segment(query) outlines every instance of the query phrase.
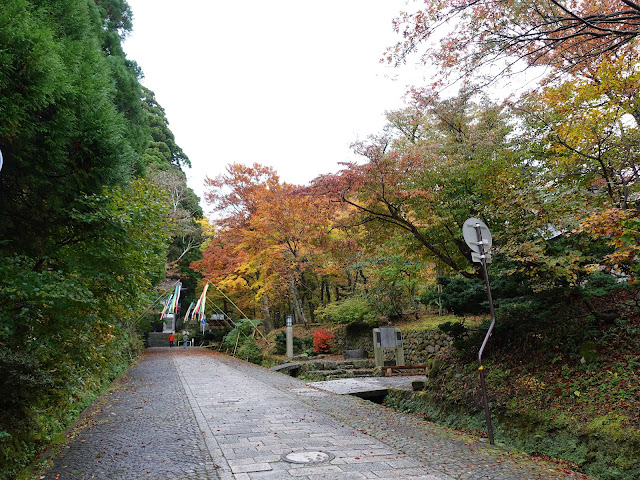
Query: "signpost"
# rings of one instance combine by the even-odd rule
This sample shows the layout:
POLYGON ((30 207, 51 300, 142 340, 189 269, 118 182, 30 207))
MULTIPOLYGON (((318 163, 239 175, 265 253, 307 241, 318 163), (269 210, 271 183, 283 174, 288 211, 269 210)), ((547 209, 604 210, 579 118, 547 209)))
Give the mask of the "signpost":
POLYGON ((489 441, 492 446, 494 443, 494 439, 485 381, 484 370, 482 362, 482 354, 491 335, 495 325, 495 316, 491 291, 487 268, 487 263, 490 263, 491 259, 490 249, 492 245, 492 239, 491 234, 488 228, 481 220, 474 218, 470 218, 463 224, 463 236, 467 244, 472 251, 472 261, 481 263, 484 278, 487 290, 491 319, 491 324, 480 349, 478 355, 480 378, 488 432, 489 441))

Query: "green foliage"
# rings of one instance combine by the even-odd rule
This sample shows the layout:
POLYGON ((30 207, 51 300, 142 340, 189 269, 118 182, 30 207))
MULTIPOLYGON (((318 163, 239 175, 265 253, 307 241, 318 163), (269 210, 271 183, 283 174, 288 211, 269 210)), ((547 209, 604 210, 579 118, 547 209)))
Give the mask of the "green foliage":
MULTIPOLYGON (((0 266, 0 367, 3 371, 0 405, 4 413, 0 422, 0 478, 12 475, 55 434, 64 428, 85 405, 139 353, 142 345, 137 333, 144 312, 154 297, 154 286, 164 277, 169 235, 166 227, 170 204, 158 188, 140 178, 147 172, 143 157, 151 137, 149 117, 141 102, 140 69, 124 55, 120 42, 131 28, 131 11, 125 0, 53 0, 45 2, 6 0, 0 9, 0 142, 4 161, 0 182, 0 253, 3 259, 0 266)), ((183 202, 192 206, 198 203, 192 191, 183 202)), ((186 162, 177 146, 175 159, 186 162)))
POLYGON ((306 335, 301 338, 300 351, 300 353, 308 355, 311 355, 313 352, 313 344, 314 338, 312 333, 306 335))
MULTIPOLYGON (((282 355, 286 353, 286 333, 281 331, 277 332, 274 338, 274 347, 273 351, 275 354, 282 355)), ((296 345, 296 337, 294 337, 293 342, 294 348, 294 352, 296 345)), ((297 342, 300 342, 299 337, 297 342)))
MULTIPOLYGON (((595 315, 586 315, 579 290, 568 288, 536 293, 529 290, 530 301, 520 306, 512 278, 497 288, 506 295, 511 291, 513 301, 502 306, 495 332, 488 345, 484 363, 496 439, 528 452, 535 452, 577 463, 589 475, 610 480, 619 478, 632 479, 638 476, 638 464, 627 460, 638 456, 640 445, 637 426, 640 419, 636 405, 640 389, 635 378, 638 366, 637 355, 638 312, 636 301, 628 302, 638 293, 628 291, 627 287, 600 291, 605 296, 590 296, 596 309, 602 305, 629 305, 630 309, 620 309, 620 317, 612 322, 600 322, 595 315)), ((437 353, 438 368, 430 368, 428 390, 421 395, 394 392, 387 403, 404 411, 422 412, 435 422, 458 428, 486 431, 478 387, 477 359, 455 354, 451 350, 437 353)), ((486 323, 482 330, 469 329, 470 339, 475 341, 475 355, 486 330, 486 323)), ((440 327, 451 335, 462 334, 464 325, 449 323, 440 327)), ((609 280, 596 277, 593 286, 610 285, 609 280)))
POLYGON ((151 131, 152 140, 149 145, 145 154, 145 161, 148 166, 152 168, 164 170, 172 166, 191 166, 189 159, 175 142, 175 138, 168 126, 168 121, 166 117, 164 109, 158 104, 152 91, 143 87, 144 96, 142 105, 147 114, 147 118, 151 131))
POLYGON ((141 343, 125 330, 102 324, 93 328, 64 332, 57 343, 45 338, 46 348, 35 345, 25 345, 22 338, 16 337, 10 347, 0 346, 0 363, 4 369, 7 384, 0 395, 0 403, 6 414, 0 422, 0 428, 5 434, 0 436, 0 478, 11 478, 39 450, 45 446, 75 418, 94 399, 97 394, 127 366, 132 357, 140 353, 141 343), (114 339, 106 344, 101 336, 106 332, 114 339))
MULTIPOLYGON (((138 94, 134 93, 128 100, 119 99, 112 65, 117 59, 109 60, 100 49, 101 22, 92 2, 61 0, 34 5, 30 2, 11 0, 3 5, 0 21, 3 27, 0 37, 0 113, 0 143, 5 161, 1 178, 4 195, 0 208, 4 226, 0 239, 21 238, 20 250, 47 253, 57 246, 50 243, 65 237, 64 227, 70 218, 68 208, 80 194, 98 194, 104 186, 128 181, 139 168, 139 154, 145 137, 132 112, 141 112, 138 94)), ((137 86, 134 72, 122 71, 119 78, 130 75, 131 85, 137 86)))
POLYGON ((124 187, 115 187, 111 192, 105 191, 102 196, 83 197, 71 214, 77 230, 86 229, 86 237, 79 237, 76 243, 62 248, 58 257, 78 274, 92 277, 92 289, 97 291, 109 287, 109 293, 102 307, 107 308, 114 304, 119 308, 137 310, 147 305, 148 299, 143 293, 148 292, 163 278, 168 238, 164 220, 168 207, 159 191, 146 181, 135 181, 124 187))
POLYGON ((614 275, 600 271, 595 271, 585 276, 582 286, 582 296, 589 298, 596 298, 605 297, 621 290, 626 290, 630 288, 629 282, 622 281, 619 276, 614 275))
MULTIPOLYGON (((41 390, 53 387, 55 382, 50 372, 44 369, 43 360, 23 352, 15 351, 3 346, 0 350, 0 367, 4 373, 0 382, 0 389, 3 393, 0 397, 0 408, 4 411, 10 411, 17 412, 28 406, 34 395, 39 395, 41 390)), ((9 420, 13 422, 18 422, 27 416, 23 413, 9 420)), ((4 424, 4 428, 16 427, 16 424, 4 424)))
POLYGON ((194 340, 195 345, 199 345, 202 344, 206 345, 210 345, 214 343, 222 342, 225 336, 228 332, 226 329, 217 328, 209 330, 205 330, 204 335, 200 329, 196 330, 192 336, 194 340))
POLYGON ((102 194, 82 197, 70 209, 70 241, 58 249, 56 257, 7 256, 0 266, 0 307, 5 313, 0 321, 0 362, 6 369, 5 379, 15 386, 0 391, 0 403, 10 414, 0 419, 0 428, 12 435, 2 439, 3 446, 17 457, 11 460, 18 466, 40 445, 65 426, 82 407, 140 351, 141 344, 132 321, 146 309, 153 286, 162 276, 166 249, 163 216, 166 209, 157 192, 143 182, 135 182, 127 186, 105 190, 102 194))
POLYGON ((462 353, 468 352, 471 348, 475 347, 475 341, 469 341, 469 330, 461 321, 454 322, 448 321, 438 325, 439 330, 445 333, 453 339, 453 345, 455 349, 462 353))
POLYGON ((0 11, 0 144, 5 161, 0 181, 2 191, 0 245, 3 261, 0 265, 0 309, 0 366, 9 385, 0 392, 0 403, 5 413, 0 421, 0 471, 11 475, 55 434, 65 427, 96 393, 129 363, 142 348, 134 323, 150 302, 154 285, 163 277, 168 237, 164 231, 168 205, 153 185, 132 179, 145 172, 142 157, 148 137, 147 117, 140 103, 141 93, 136 65, 125 58, 118 38, 130 28, 130 10, 125 1, 103 0, 97 3, 72 0, 41 2, 8 0, 0 11))
MULTIPOLYGON (((366 270, 373 284, 368 287, 366 294, 368 302, 378 314, 392 318, 398 318, 406 311, 415 310, 415 300, 417 289, 421 280, 421 270, 425 267, 423 263, 400 254, 391 255, 385 254, 388 248, 395 250, 399 247, 395 238, 384 246, 384 256, 378 256, 370 261, 366 270)), ((374 325, 377 321, 371 318, 360 320, 374 325)))
POLYGON ((469 279, 462 277, 438 277, 438 283, 443 286, 441 293, 438 293, 435 287, 427 290, 420 297, 420 302, 426 305, 432 305, 435 299, 439 298, 443 307, 457 315, 463 315, 468 314, 475 315, 487 312, 487 308, 488 304, 487 299, 486 289, 483 281, 478 279, 469 279))
POLYGON ((254 338, 255 327, 262 323, 257 320, 244 319, 236 322, 236 326, 224 336, 223 342, 223 346, 229 354, 235 352, 236 356, 252 363, 260 364, 263 359, 263 355, 254 338))
POLYGON ((335 324, 349 324, 364 323, 370 325, 377 325, 379 318, 369 300, 362 296, 351 296, 339 302, 334 302, 323 307, 317 308, 315 313, 320 320, 327 320, 335 324))
MULTIPOLYGON (((303 337, 293 336, 293 353, 308 353, 311 349, 313 341, 313 336, 310 334, 303 337)), ((274 353, 281 355, 286 353, 286 333, 281 331, 276 333, 275 337, 274 348, 274 353)))
POLYGON ((258 345, 252 340, 248 340, 243 343, 238 349, 236 355, 237 357, 252 363, 257 364, 261 364, 263 357, 262 353, 258 345))
POLYGON ((195 220, 202 217, 202 210, 198 203, 198 198, 192 190, 187 186, 186 175, 178 167, 167 164, 163 170, 153 169, 147 178, 163 195, 165 200, 170 207, 165 224, 166 229, 171 238, 167 255, 167 277, 180 277, 189 295, 195 291, 199 277, 190 268, 190 264, 203 256, 199 248, 203 240, 201 225, 195 220))
MULTIPOLYGON (((498 345, 527 350, 533 348, 548 348, 552 346, 546 339, 555 337, 556 332, 564 331, 571 343, 564 346, 575 351, 583 341, 588 340, 593 333, 593 329, 601 319, 612 318, 619 314, 619 306, 612 305, 610 299, 629 290, 629 284, 618 276, 598 271, 581 273, 579 287, 557 278, 553 287, 541 287, 536 278, 531 278, 528 272, 516 269, 513 262, 498 258, 490 267, 489 274, 497 322, 492 341, 498 345), (554 335, 540 335, 550 330, 554 335), (572 310, 565 307, 569 304, 573 305, 572 310), (576 329, 577 321, 582 326, 576 329), (588 317, 584 312, 592 312, 588 317)), ((438 281, 443 288, 440 294, 434 287, 421 296, 421 303, 431 304, 437 296, 445 308, 459 315, 489 315, 488 298, 483 280, 459 277, 439 277, 438 281)), ((472 332, 471 337, 482 336, 482 332, 472 332)), ((458 343, 458 347, 464 350, 463 343, 458 343)), ((488 321, 483 330, 488 329, 488 321)), ((559 248, 554 244, 553 249, 559 248)))
POLYGON ((125 0, 95 0, 96 5, 98 5, 101 10, 101 15, 105 20, 105 29, 108 31, 117 31, 122 39, 133 29, 132 20, 133 15, 130 7, 125 0))
POLYGON ((424 289, 420 294, 418 298, 418 302, 423 305, 427 307, 431 307, 444 308, 442 304, 441 293, 441 287, 438 285, 427 285, 424 289))
MULTIPOLYGON (((605 480, 634 480, 640 471, 636 463, 628 459, 635 459, 640 451, 640 439, 637 432, 625 425, 625 419, 614 414, 598 416, 586 425, 579 425, 565 415, 547 411, 535 411, 529 410, 511 410, 493 418, 494 435, 497 442, 503 442, 529 453, 542 453, 551 457, 565 460, 581 466, 586 474, 605 480)), ((482 432, 487 430, 482 410, 469 411, 453 403, 444 404, 433 400, 429 393, 418 393, 398 391, 393 390, 385 400, 386 404, 403 412, 421 413, 434 422, 456 428, 482 432)))
POLYGON ((226 334, 223 340, 223 345, 227 352, 232 352, 236 346, 241 346, 248 342, 252 342, 256 327, 261 324, 261 320, 251 320, 246 318, 235 322, 235 327, 226 334))
MULTIPOLYGON (((496 225, 504 224, 502 214, 491 207, 496 197, 504 195, 506 186, 520 171, 514 167, 508 139, 511 129, 504 109, 484 99, 475 100, 473 87, 453 98, 442 100, 426 91, 414 91, 410 105, 405 110, 388 113, 389 124, 382 133, 356 145, 357 152, 362 154, 364 163, 350 165, 339 174, 316 179, 315 186, 331 199, 349 204, 351 224, 355 227, 365 226, 375 240, 387 240, 394 236, 391 251, 376 257, 387 257, 388 266, 395 269, 406 267, 409 274, 418 260, 439 265, 465 276, 473 276, 469 249, 461 239, 461 226, 468 217, 496 218, 496 225), (403 266, 400 256, 407 252, 403 266)), ((404 289, 413 287, 405 281, 413 277, 398 270, 393 282, 405 279, 404 289)), ((398 306, 391 302, 394 307, 388 314, 398 315, 398 306)))

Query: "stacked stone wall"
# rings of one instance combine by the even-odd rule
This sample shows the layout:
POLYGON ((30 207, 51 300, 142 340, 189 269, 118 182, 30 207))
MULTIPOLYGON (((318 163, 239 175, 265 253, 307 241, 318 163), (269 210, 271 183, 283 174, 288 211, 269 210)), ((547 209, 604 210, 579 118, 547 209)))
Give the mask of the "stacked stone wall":
POLYGON ((448 336, 444 333, 438 330, 421 330, 417 331, 403 331, 403 340, 405 359, 405 363, 413 365, 426 364, 428 359, 438 352, 452 343, 452 338, 448 336))
MULTIPOLYGON (((428 359, 445 347, 452 343, 452 338, 438 330, 412 330, 404 331, 401 329, 403 336, 403 340, 405 359, 405 363, 410 364, 426 364, 428 359)), ((372 332, 373 328, 364 328, 356 330, 345 327, 333 329, 335 335, 334 344, 337 351, 342 351, 349 349, 364 349, 369 357, 373 357, 373 336, 372 332)), ((390 360, 393 355, 393 351, 385 351, 385 359, 390 360)))
POLYGON ((335 346, 338 351, 362 349, 371 357, 373 356, 373 345, 372 328, 361 328, 355 329, 344 326, 332 330, 335 336, 334 343, 335 346))

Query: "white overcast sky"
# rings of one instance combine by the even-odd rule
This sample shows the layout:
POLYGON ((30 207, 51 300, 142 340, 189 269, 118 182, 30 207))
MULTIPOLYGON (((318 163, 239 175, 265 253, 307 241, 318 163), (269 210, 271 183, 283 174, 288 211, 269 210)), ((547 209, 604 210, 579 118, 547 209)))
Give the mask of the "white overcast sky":
POLYGON ((384 111, 402 107, 402 97, 409 85, 419 83, 423 71, 410 67, 397 69, 379 62, 386 48, 398 39, 392 28, 391 21, 400 11, 408 8, 406 0, 182 0, 127 0, 134 14, 133 31, 124 44, 127 56, 139 64, 145 75, 143 83, 153 91, 165 111, 176 140, 191 160, 192 168, 186 169, 189 185, 202 197, 204 177, 220 175, 228 163, 261 164, 274 167, 283 181, 304 185, 320 174, 338 171, 338 162, 354 159, 349 144, 380 131, 385 122, 384 111))

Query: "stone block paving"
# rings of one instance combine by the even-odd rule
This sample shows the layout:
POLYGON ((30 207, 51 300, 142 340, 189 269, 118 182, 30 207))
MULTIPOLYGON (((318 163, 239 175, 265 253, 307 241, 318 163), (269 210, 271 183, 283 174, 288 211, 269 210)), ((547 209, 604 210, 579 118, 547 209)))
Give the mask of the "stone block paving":
POLYGON ((112 396, 97 403, 103 405, 95 423, 81 432, 56 461, 52 470, 43 478, 166 479, 181 478, 235 480, 402 479, 443 480, 577 480, 585 477, 506 449, 487 445, 477 439, 426 422, 418 416, 406 415, 355 397, 323 391, 309 383, 204 349, 165 349, 148 349, 141 362, 129 372, 128 380, 112 396), (299 456, 327 460, 306 464, 299 456), (291 453, 293 462, 284 460, 291 453))
POLYGON ((170 350, 178 349, 159 348, 147 350, 139 363, 129 370, 116 389, 100 397, 84 415, 82 420, 83 428, 75 429, 75 438, 71 439, 54 461, 53 467, 40 478, 48 480, 84 480, 88 479, 107 480, 161 480, 184 479, 202 480, 217 479, 216 468, 174 365, 170 350))

